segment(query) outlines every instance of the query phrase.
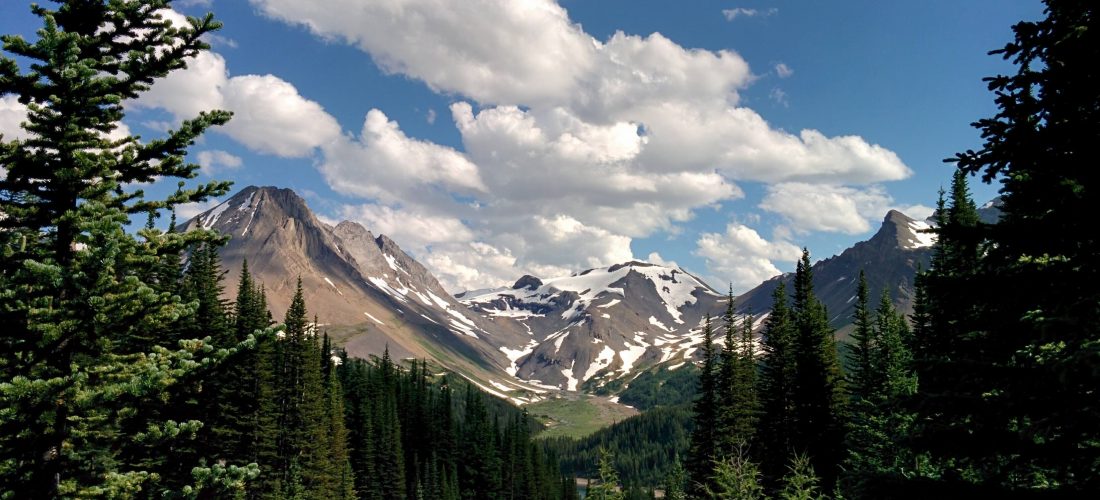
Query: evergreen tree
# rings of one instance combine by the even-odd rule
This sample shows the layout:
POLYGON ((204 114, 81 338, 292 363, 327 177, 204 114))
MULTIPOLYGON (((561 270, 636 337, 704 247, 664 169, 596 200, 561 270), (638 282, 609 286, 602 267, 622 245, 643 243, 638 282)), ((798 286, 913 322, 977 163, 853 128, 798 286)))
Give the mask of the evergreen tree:
POLYGON ((704 491, 712 468, 712 464, 717 455, 717 445, 714 433, 717 423, 717 414, 718 402, 717 389, 718 375, 716 371, 717 357, 714 346, 711 319, 708 313, 705 320, 701 350, 703 357, 703 364, 699 379, 698 397, 694 405, 694 429, 691 442, 691 451, 688 468, 690 477, 696 478, 697 482, 692 484, 692 488, 704 491))
POLYGON ((843 458, 844 427, 843 422, 844 392, 842 376, 833 329, 829 325, 827 313, 823 304, 817 300, 813 290, 813 279, 808 250, 804 249, 802 257, 796 268, 794 298, 792 312, 795 336, 793 344, 795 360, 793 413, 796 434, 793 449, 810 455, 810 460, 821 473, 824 485, 829 488, 834 484, 839 463, 843 458))
POLYGON ((875 332, 869 308, 869 291, 864 271, 860 270, 857 289, 855 309, 852 316, 854 329, 851 335, 852 345, 848 354, 848 360, 851 371, 849 375, 849 383, 853 404, 859 405, 861 401, 869 401, 875 392, 879 382, 876 378, 875 365, 879 360, 874 357, 875 343, 875 332))
POLYGON ((761 473, 756 465, 748 459, 748 455, 739 449, 723 459, 716 461, 713 474, 714 489, 708 489, 707 494, 708 498, 721 499, 752 500, 765 498, 764 489, 761 483, 761 473))
MULTIPOLYGON (((25 140, 0 139, 0 163, 4 168, 0 192, 0 331, 0 452, 0 482, 17 498, 43 498, 59 496, 130 496, 140 491, 183 490, 186 485, 159 481, 158 463, 131 458, 172 454, 173 445, 202 428, 199 420, 176 421, 164 419, 165 409, 176 404, 173 386, 193 380, 197 371, 232 353, 237 345, 215 345, 209 335, 181 341, 169 332, 195 315, 195 305, 184 302, 163 282, 149 274, 188 247, 218 241, 212 232, 166 233, 151 228, 127 233, 131 218, 224 194, 229 184, 214 182, 181 191, 162 200, 146 199, 143 191, 124 188, 164 178, 193 179, 198 166, 183 162, 185 151, 208 127, 225 123, 230 113, 213 111, 183 122, 163 138, 139 142, 136 137, 109 138, 124 116, 123 100, 135 99, 154 82, 185 66, 186 59, 208 48, 201 38, 219 27, 210 15, 176 27, 157 12, 169 4, 167 0, 95 2, 68 0, 54 10, 34 5, 31 11, 44 20, 36 41, 4 35, 3 50, 24 62, 0 55, 0 95, 14 94, 28 109, 25 140)), ((194 468, 197 488, 219 488, 252 474, 234 466, 194 468)))
POLYGON ((783 500, 818 500, 826 497, 820 491, 820 478, 815 474, 811 459, 803 454, 792 455, 788 468, 788 472, 783 479, 783 487, 780 491, 778 497, 783 500))
POLYGON ((594 500, 623 500, 624 496, 619 487, 619 480, 618 475, 613 465, 611 452, 605 449, 600 449, 599 470, 599 481, 594 485, 589 486, 586 498, 594 500))
POLYGON ((665 498, 672 500, 685 500, 688 498, 687 493, 687 480, 686 473, 677 455, 674 459, 673 465, 665 481, 665 498))
POLYGON ((716 452, 717 457, 728 456, 751 442, 755 429, 757 408, 754 385, 756 368, 752 344, 751 314, 745 316, 739 322, 734 311, 734 299, 731 288, 728 298, 727 308, 723 317, 724 329, 724 338, 718 382, 718 406, 716 410, 717 422, 716 434, 718 442, 716 452))
POLYGON ((956 155, 958 174, 981 174, 984 182, 1000 181, 1003 217, 990 227, 969 219, 971 204, 962 189, 952 189, 953 208, 938 233, 938 244, 946 258, 934 263, 926 282, 926 294, 934 299, 930 324, 917 357, 919 383, 916 442, 935 457, 947 481, 973 482, 991 490, 1054 489, 1069 495, 1100 490, 1100 426, 1099 371, 1095 369, 1100 335, 1094 325, 1100 323, 1100 287, 1096 231, 1091 229, 1097 189, 1094 163, 1100 130, 1100 86, 1095 61, 1100 54, 1095 1, 1048 0, 1045 19, 1014 25, 1015 40, 994 53, 1017 65, 1017 72, 987 79, 999 110, 994 117, 977 121, 985 143, 981 149, 956 155))
POLYGON ((792 438, 796 432, 794 416, 794 386, 795 382, 794 329, 785 284, 781 281, 773 292, 773 304, 765 325, 763 340, 764 355, 759 390, 762 414, 759 425, 757 446, 766 482, 772 484, 782 475, 787 459, 792 448, 792 438))

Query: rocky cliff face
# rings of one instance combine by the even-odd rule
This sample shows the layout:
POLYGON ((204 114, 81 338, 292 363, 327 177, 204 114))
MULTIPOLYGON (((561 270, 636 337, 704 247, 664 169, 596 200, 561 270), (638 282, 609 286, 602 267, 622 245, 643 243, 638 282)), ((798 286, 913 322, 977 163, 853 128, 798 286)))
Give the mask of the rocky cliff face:
POLYGON ((724 308, 724 297, 690 274, 680 269, 634 261, 603 268, 590 269, 571 276, 545 279, 524 275, 509 289, 462 295, 461 300, 473 310, 492 320, 494 325, 514 329, 517 324, 528 334, 526 343, 501 348, 511 361, 508 371, 523 379, 567 390, 593 389, 619 379, 628 379, 639 371, 660 363, 681 364, 690 357, 701 338, 700 324, 705 313, 724 308))
MULTIPOLYGON (((876 304, 883 290, 889 293, 896 307, 905 314, 911 313, 915 290, 914 281, 918 268, 928 268, 935 236, 928 231, 931 227, 929 223, 913 219, 893 209, 886 215, 878 232, 868 240, 858 243, 838 255, 819 261, 812 266, 816 294, 827 308, 832 325, 839 329, 842 337, 847 334, 854 309, 859 274, 862 269, 867 277, 872 305, 876 304)), ((738 297, 735 303, 738 310, 764 312, 771 309, 773 292, 781 280, 791 289, 794 274, 788 273, 771 279, 738 297)))
POLYGON ((222 267, 226 270, 225 293, 227 299, 234 297, 245 260, 256 281, 264 286, 273 316, 280 318, 289 305, 300 277, 309 311, 323 326, 346 336, 346 349, 355 356, 378 354, 388 348, 394 357, 431 358, 473 379, 494 382, 522 392, 531 388, 504 374, 510 362, 499 348, 521 340, 504 328, 493 327, 489 321, 473 313, 446 292, 430 272, 385 235, 376 236, 357 223, 345 221, 332 228, 317 219, 299 196, 290 190, 266 187, 247 187, 224 202, 179 226, 182 231, 198 228, 213 229, 231 237, 227 245, 221 249, 222 267))

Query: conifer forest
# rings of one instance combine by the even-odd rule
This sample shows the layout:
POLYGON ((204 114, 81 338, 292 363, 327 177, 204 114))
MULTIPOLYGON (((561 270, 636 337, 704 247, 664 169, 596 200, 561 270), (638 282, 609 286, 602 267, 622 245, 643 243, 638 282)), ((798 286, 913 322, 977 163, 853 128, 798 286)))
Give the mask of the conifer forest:
MULTIPOLYGON (((1100 236, 1093 225, 1100 194, 1100 22, 1095 1, 1045 0, 1043 19, 1012 25, 1014 38, 989 54, 1014 68, 984 80, 996 112, 973 123, 983 143, 946 159, 944 182, 925 233, 935 238, 928 263, 916 271, 908 308, 868 270, 854 269, 854 295, 842 317, 825 305, 809 249, 803 247, 789 280, 777 280, 766 311, 744 311, 733 291, 715 294, 722 308, 705 315, 684 368, 670 364, 604 385, 579 380, 585 398, 607 398, 638 413, 583 436, 542 435, 558 422, 477 375, 491 364, 445 362, 472 349, 431 346, 435 360, 393 354, 389 346, 364 356, 329 326, 324 302, 307 300, 309 289, 298 275, 288 309, 270 307, 271 291, 249 263, 229 273, 220 253, 232 236, 202 224, 184 227, 179 208, 228 195, 231 182, 198 180, 201 167, 187 156, 207 134, 236 120, 233 112, 206 108, 151 138, 131 134, 122 123, 131 102, 208 50, 222 25, 212 13, 175 25, 160 14, 172 0, 60 0, 29 6, 40 22, 35 38, 7 34, 0 38, 0 96, 27 109, 19 137, 0 135, 0 499, 95 498, 380 499, 679 499, 1100 498, 1100 236), (999 218, 984 219, 971 193, 981 182, 999 189, 999 218)), ((578 391, 569 363, 542 359, 566 380, 570 394, 578 391)), ((512 362, 536 348, 525 339, 519 348, 489 347, 512 362)), ((508 376, 527 376, 539 398, 554 388, 514 366, 508 376)), ((625 359, 595 377, 630 368, 625 359)), ((368 313, 363 321, 394 322, 368 313)))

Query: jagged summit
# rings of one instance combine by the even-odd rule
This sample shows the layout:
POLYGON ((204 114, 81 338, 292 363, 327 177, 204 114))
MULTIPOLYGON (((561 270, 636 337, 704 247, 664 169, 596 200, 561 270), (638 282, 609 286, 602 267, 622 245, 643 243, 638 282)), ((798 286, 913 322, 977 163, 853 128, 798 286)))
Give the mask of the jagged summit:
POLYGON ((630 261, 605 267, 589 269, 566 276, 541 279, 528 275, 521 278, 510 288, 463 294, 460 301, 501 327, 518 327, 528 333, 528 342, 503 350, 513 364, 508 370, 521 378, 567 390, 593 388, 617 379, 632 377, 637 371, 659 363, 682 364, 689 358, 701 338, 699 325, 706 313, 721 308, 722 296, 685 270, 639 261, 630 261))
MULTIPOLYGON (((278 318, 288 307, 300 277, 310 316, 316 316, 321 323, 356 333, 345 343, 350 355, 380 354, 387 346, 394 357, 434 358, 457 371, 487 381, 486 372, 501 374, 508 361, 497 346, 515 341, 506 328, 489 331, 490 322, 473 313, 446 292, 432 274, 389 237, 374 234, 357 222, 343 221, 333 227, 318 220, 301 197, 289 189, 250 186, 180 226, 181 231, 197 228, 213 229, 231 237, 220 252, 223 267, 226 271, 225 296, 230 299, 236 290, 242 264, 246 260, 256 281, 264 285, 272 313, 278 318)), ((512 378, 497 376, 502 386, 523 390, 530 389, 512 378)))

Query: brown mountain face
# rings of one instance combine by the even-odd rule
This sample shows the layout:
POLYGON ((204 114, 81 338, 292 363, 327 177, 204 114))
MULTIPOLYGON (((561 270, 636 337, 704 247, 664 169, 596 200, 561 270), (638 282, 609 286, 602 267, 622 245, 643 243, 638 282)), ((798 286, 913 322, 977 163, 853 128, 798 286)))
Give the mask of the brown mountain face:
POLYGON ((357 223, 345 221, 332 228, 319 220, 293 190, 268 187, 247 187, 224 202, 181 225, 181 231, 197 228, 215 229, 231 238, 220 254, 227 277, 224 283, 226 299, 235 296, 243 263, 247 260, 251 275, 266 289, 269 307, 278 320, 288 308, 300 277, 309 314, 338 338, 343 340, 350 355, 363 357, 389 349, 393 357, 431 358, 469 377, 484 381, 493 380, 519 390, 529 389, 503 373, 508 361, 498 346, 519 340, 505 328, 492 328, 488 321, 473 313, 446 292, 429 272, 385 235, 376 236, 357 223))
MULTIPOLYGON (((839 329, 841 338, 846 337, 852 322, 860 270, 865 272, 873 308, 885 289, 897 308, 905 314, 911 314, 915 290, 914 281, 918 268, 928 269, 935 236, 925 231, 931 227, 927 222, 915 220, 893 209, 886 216, 878 232, 868 240, 858 243, 837 255, 812 264, 815 292, 819 300, 826 306, 832 326, 839 329)), ((738 310, 769 311, 772 306, 772 294, 781 280, 787 285, 788 291, 793 293, 793 272, 772 278, 738 297, 735 302, 738 310)))
MULTIPOLYGON (((180 229, 213 228, 232 238, 220 253, 227 273, 225 297, 232 299, 245 258, 255 279, 265 286, 272 313, 279 319, 288 306, 300 276, 309 309, 354 356, 379 355, 387 346, 394 357, 430 358, 476 382, 480 387, 520 403, 543 397, 555 391, 620 391, 642 372, 661 365, 671 370, 697 359, 704 316, 720 317, 728 306, 725 297, 685 270, 634 261, 553 278, 522 277, 510 287, 449 295, 430 272, 385 235, 376 235, 357 223, 345 221, 331 227, 317 219, 299 196, 287 189, 248 187, 218 206, 181 225, 180 229)), ((843 338, 850 328, 859 271, 866 271, 873 301, 886 289, 902 312, 912 310, 913 282, 918 266, 928 267, 934 241, 927 224, 891 210, 876 235, 812 266, 817 296, 828 308, 832 322, 843 338)), ((735 299, 735 308, 742 313, 752 311, 758 328, 771 305, 771 294, 780 281, 790 282, 794 275, 786 274, 771 279, 735 299)))

